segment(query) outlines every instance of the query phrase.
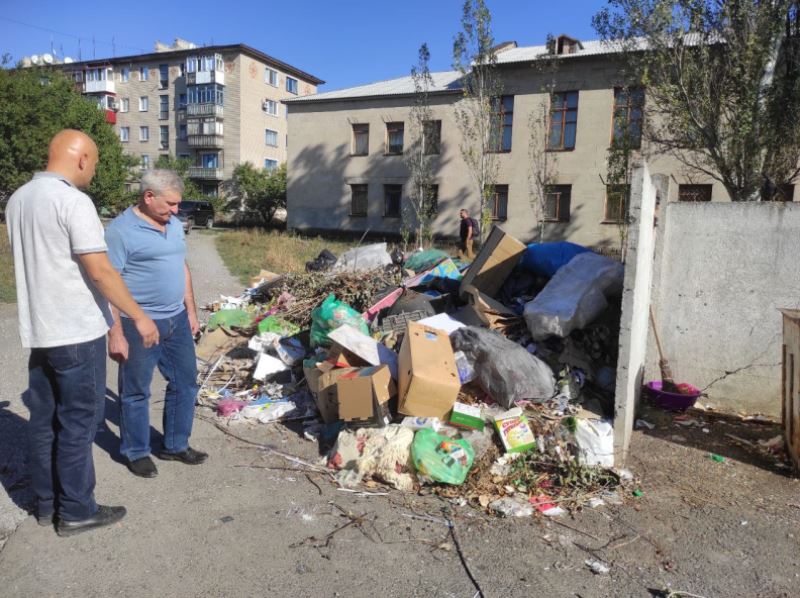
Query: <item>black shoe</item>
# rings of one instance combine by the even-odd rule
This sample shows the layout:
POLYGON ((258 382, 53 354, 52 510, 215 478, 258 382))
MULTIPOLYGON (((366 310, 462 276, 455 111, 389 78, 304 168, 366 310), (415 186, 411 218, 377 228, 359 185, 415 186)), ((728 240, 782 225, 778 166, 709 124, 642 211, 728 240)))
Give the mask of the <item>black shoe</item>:
POLYGON ((129 470, 136 476, 147 478, 153 478, 157 476, 158 472, 154 463, 150 457, 146 456, 136 460, 127 462, 126 464, 129 470))
POLYGON ((45 515, 41 515, 37 514, 36 517, 38 525, 45 527, 53 525, 54 521, 54 514, 45 515))
POLYGON ((57 534, 60 536, 69 536, 116 523, 126 515, 126 509, 122 506, 104 506, 100 505, 97 512, 91 517, 83 520, 75 521, 65 521, 61 518, 56 527, 57 534))
POLYGON ((208 454, 189 447, 183 451, 174 453, 164 452, 163 451, 156 454, 159 459, 166 460, 176 460, 189 465, 194 465, 201 464, 207 460, 208 454))

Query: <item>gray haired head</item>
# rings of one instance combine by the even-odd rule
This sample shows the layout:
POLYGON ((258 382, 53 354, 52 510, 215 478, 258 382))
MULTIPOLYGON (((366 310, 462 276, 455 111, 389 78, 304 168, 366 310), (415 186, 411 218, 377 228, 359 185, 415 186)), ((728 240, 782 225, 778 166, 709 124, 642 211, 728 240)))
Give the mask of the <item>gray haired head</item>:
POLYGON ((146 171, 141 177, 140 186, 142 196, 147 190, 151 191, 154 195, 159 196, 168 190, 177 191, 182 195, 184 191, 184 185, 182 179, 175 171, 166 169, 155 169, 146 171))

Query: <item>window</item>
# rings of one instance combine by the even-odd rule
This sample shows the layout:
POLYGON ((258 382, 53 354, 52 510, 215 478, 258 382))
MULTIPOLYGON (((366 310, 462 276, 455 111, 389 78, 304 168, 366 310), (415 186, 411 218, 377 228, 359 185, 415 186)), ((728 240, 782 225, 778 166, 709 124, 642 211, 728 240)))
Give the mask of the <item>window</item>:
POLYGON ((369 147, 369 124, 353 124, 352 127, 353 140, 352 151, 352 155, 363 156, 368 155, 369 147))
POLYGON ((286 91, 293 94, 298 94, 298 82, 296 79, 286 76, 286 91))
POLYGON ((575 148, 578 105, 578 91, 553 93, 551 97, 550 120, 550 125, 547 149, 552 150, 570 150, 575 148))
POLYGON ((514 96, 500 96, 492 99, 492 129, 490 135, 490 151, 497 152, 511 152, 514 96))
POLYGON ((488 205, 489 211, 493 220, 507 220, 508 190, 508 185, 494 185, 489 196, 488 205))
POLYGON ((160 64, 159 67, 159 87, 162 89, 167 89, 169 82, 169 68, 167 64, 160 64))
POLYGON ((159 98, 159 120, 167 120, 169 117, 169 95, 160 95, 159 98))
POLYGON ((148 111, 149 105, 149 100, 147 96, 143 96, 139 98, 139 110, 140 112, 144 112, 148 111))
POLYGON ((394 184, 384 185, 384 196, 385 200, 384 217, 400 218, 401 212, 402 185, 394 184))
POLYGON ((627 145, 632 149, 638 149, 641 144, 644 98, 644 88, 614 88, 613 136, 612 143, 616 145, 627 145))
POLYGON ((149 127, 147 126, 140 126, 139 129, 139 141, 145 142, 149 141, 149 127))
POLYGON ((630 185, 606 185, 606 198, 603 222, 610 223, 624 223, 627 213, 627 200, 630 189, 630 185))
POLYGON ((392 122, 386 124, 387 137, 386 152, 388 154, 402 154, 403 150, 404 136, 404 122, 392 122))
POLYGON ((274 170, 278 168, 278 161, 276 160, 267 158, 266 160, 265 158, 264 168, 269 171, 270 171, 274 170))
POLYGON ((140 81, 148 81, 149 73, 148 67, 142 66, 144 67, 140 67, 139 72, 139 77, 140 81))
POLYGON ((441 120, 428 120, 423 123, 423 148, 424 154, 430 155, 439 154, 440 152, 441 138, 441 120))
POLYGON ((217 84, 206 84, 202 85, 196 85, 188 87, 188 103, 195 104, 213 103, 220 105, 224 105, 224 86, 217 84))
POLYGON ((130 77, 130 68, 128 67, 123 67, 121 70, 120 78, 121 82, 128 82, 130 77))
POLYGON ((205 153, 201 155, 202 165, 205 168, 219 168, 219 155, 216 153, 205 153))
POLYGON ((179 75, 180 77, 184 77, 185 75, 185 63, 181 62, 180 64, 179 62, 179 75))
POLYGON ((129 110, 129 98, 125 97, 121 98, 120 105, 120 112, 128 112, 129 110))
POLYGON ((553 222, 568 222, 570 218, 571 185, 552 185, 547 187, 545 195, 545 200, 543 220, 553 222))
POLYGON ((147 155, 143 154, 142 156, 141 154, 141 168, 144 170, 148 170, 150 167, 150 162, 149 155, 147 155))
POLYGON ((351 204, 350 217, 367 217, 367 198, 368 184, 351 184, 351 204))
POLYGON ((706 201, 711 201, 712 191, 712 185, 708 184, 681 184, 679 187, 678 197, 679 201, 689 202, 706 201))
POLYGON ((424 186, 424 192, 425 194, 423 207, 426 208, 427 212, 431 215, 438 213, 438 185, 432 184, 424 186))
POLYGON ((262 104, 263 109, 266 113, 274 116, 278 116, 278 104, 275 100, 271 100, 267 99, 262 104))
POLYGON ((278 73, 276 70, 266 67, 265 72, 265 82, 270 85, 276 87, 278 86, 278 73))
POLYGON ((269 146, 276 147, 278 146, 278 132, 270 129, 265 129, 265 144, 269 146))
POLYGON ((163 125, 159 127, 159 141, 161 149, 169 149, 169 127, 163 125))
POLYGON ((795 184, 788 183, 786 184, 781 184, 774 188, 774 191, 771 197, 762 190, 762 201, 787 201, 789 202, 793 201, 795 184))
POLYGON ((178 139, 181 140, 186 140, 188 135, 187 130, 187 126, 186 124, 183 124, 179 125, 178 135, 178 139))
POLYGON ((181 110, 186 109, 187 103, 187 94, 185 93, 181 93, 178 97, 178 109, 181 110))
POLYGON ((124 143, 129 141, 129 127, 120 127, 119 132, 120 137, 120 141, 124 143))
POLYGON ((219 136, 224 135, 224 123, 213 117, 208 117, 189 121, 187 125, 187 131, 189 135, 215 135, 219 136))

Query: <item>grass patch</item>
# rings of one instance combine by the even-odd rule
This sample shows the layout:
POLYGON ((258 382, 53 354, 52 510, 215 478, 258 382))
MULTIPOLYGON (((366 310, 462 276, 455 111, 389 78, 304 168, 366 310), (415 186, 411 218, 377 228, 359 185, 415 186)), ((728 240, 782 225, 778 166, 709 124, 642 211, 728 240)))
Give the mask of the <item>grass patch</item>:
POLYGON ((262 268, 276 273, 304 272, 306 262, 314 259, 325 247, 338 256, 356 245, 357 241, 345 241, 325 239, 321 237, 310 238, 279 231, 266 231, 255 229, 224 232, 217 234, 215 241, 218 252, 231 273, 240 280, 243 285, 247 285, 250 277, 256 275, 262 268))
POLYGON ((6 226, 0 224, 0 303, 16 303, 16 294, 14 270, 12 253, 6 226))

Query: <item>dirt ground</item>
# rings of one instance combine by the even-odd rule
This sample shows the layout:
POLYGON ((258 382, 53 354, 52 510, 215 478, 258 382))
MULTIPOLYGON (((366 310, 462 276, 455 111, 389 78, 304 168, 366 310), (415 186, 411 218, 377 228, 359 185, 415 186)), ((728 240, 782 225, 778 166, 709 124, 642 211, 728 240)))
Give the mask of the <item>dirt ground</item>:
MULTIPOLYGON (((192 445, 211 453, 209 462, 197 468, 160 461, 157 479, 136 479, 119 461, 118 411, 109 395, 104 426, 96 441, 97 497, 102 504, 125 504, 130 514, 114 527, 64 539, 27 517, 0 551, 0 596, 153 596, 475 596, 480 588, 484 596, 666 596, 678 590, 705 597, 798 596, 799 592, 800 485, 773 458, 747 443, 777 435, 777 426, 693 413, 698 425, 681 425, 670 414, 647 410, 643 415, 656 429, 634 432, 628 466, 639 478, 642 497, 626 496, 624 504, 583 510, 565 518, 500 520, 432 496, 408 496, 392 490, 385 496, 360 496, 339 490, 322 475, 295 470, 296 465, 272 452, 232 438, 202 419, 196 419, 192 445), (609 565, 610 573, 595 575, 584 563, 591 558, 609 565)), ((25 386, 24 363, 9 310, 0 311, 0 330, 9 341, 0 346, 7 373, 0 381, 0 478, 19 508, 30 506, 20 458, 26 412, 19 398, 25 386)), ((207 234, 190 237, 197 294, 204 299, 239 288, 223 270, 207 234)), ((237 426, 232 430, 252 441, 312 462, 318 459, 318 447, 280 425, 237 426)), ((154 400, 150 417, 157 443, 163 404, 154 400)), ((109 371, 110 390, 117 372, 109 371)))

